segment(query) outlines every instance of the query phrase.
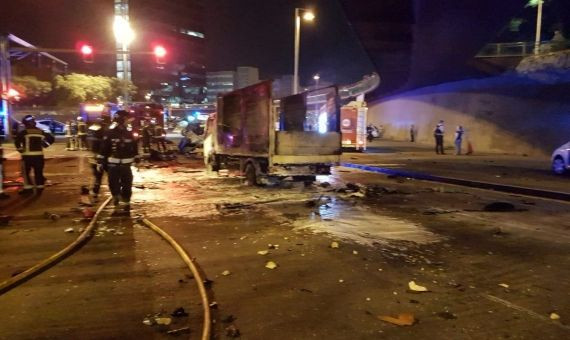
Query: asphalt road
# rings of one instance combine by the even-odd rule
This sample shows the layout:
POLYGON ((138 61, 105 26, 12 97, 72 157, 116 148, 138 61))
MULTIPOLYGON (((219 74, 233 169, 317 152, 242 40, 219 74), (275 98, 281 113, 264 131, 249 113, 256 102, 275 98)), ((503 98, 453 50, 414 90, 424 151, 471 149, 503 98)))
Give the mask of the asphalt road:
MULTIPOLYGON (((570 267, 569 248, 570 212, 568 204, 382 176, 345 168, 336 168, 333 175, 319 178, 319 184, 309 188, 294 184, 270 188, 251 188, 243 186, 238 176, 221 177, 205 174, 199 160, 185 160, 178 164, 151 166, 136 171, 133 217, 144 215, 176 238, 195 258, 212 284, 208 294, 218 305, 213 309, 215 338, 223 339, 229 324, 240 330, 242 339, 536 339, 560 339, 568 337, 570 308, 570 267), (399 326, 380 320, 379 316, 411 313, 417 321, 411 326, 399 326), (484 206, 495 201, 512 202, 514 210, 506 212, 485 212, 484 206), (410 292, 409 281, 425 286, 430 292, 410 292), (360 185, 359 193, 342 192, 348 182, 360 185), (271 260, 279 266, 272 270, 264 266, 271 260), (338 242, 340 248, 331 248, 332 242, 338 242), (551 321, 552 312, 561 317, 551 321)), ((0 322, 0 339, 34 339, 169 338, 165 330, 190 326, 190 338, 199 338, 201 314, 197 290, 182 262, 163 241, 132 219, 105 216, 96 236, 76 254, 12 291, 0 296, 0 306, 5 313, 0 322), (173 319, 173 325, 162 327, 143 325, 146 315, 167 314, 183 306, 190 316, 173 319)), ((72 241, 85 223, 76 209, 80 186, 89 183, 89 166, 81 153, 49 159, 46 172, 52 184, 40 197, 23 199, 12 192, 12 200, 0 203, 1 213, 15 216, 7 226, 0 226, 0 280, 21 271, 72 241), (45 210, 62 216, 55 222, 44 218, 45 210), (73 226, 75 233, 63 232, 73 226)), ((18 167, 10 164, 8 178, 18 167)))

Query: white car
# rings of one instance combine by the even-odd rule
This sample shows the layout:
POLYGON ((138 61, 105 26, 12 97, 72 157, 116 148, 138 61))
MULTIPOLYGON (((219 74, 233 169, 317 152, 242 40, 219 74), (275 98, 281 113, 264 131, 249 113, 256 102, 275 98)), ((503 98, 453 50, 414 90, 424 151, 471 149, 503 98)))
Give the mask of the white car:
POLYGON ((560 175, 570 172, 570 142, 569 142, 556 149, 552 155, 552 170, 555 174, 560 175))

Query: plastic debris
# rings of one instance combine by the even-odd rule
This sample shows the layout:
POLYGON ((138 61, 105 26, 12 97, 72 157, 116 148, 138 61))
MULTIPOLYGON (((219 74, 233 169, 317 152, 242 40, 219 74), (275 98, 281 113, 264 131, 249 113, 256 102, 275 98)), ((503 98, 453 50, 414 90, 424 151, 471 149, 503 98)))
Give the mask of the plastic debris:
POLYGON ((224 276, 227 276, 231 274, 232 273, 228 270, 226 270, 222 272, 223 277, 224 276))
POLYGON ((186 333, 190 332, 190 327, 184 327, 180 328, 167 331, 166 333, 170 335, 176 335, 184 333, 186 333))
POLYGON ((337 249, 339 248, 339 243, 337 242, 332 242, 330 246, 330 248, 337 249))
POLYGON ((188 314, 184 309, 183 307, 179 307, 171 313, 171 316, 176 317, 184 317, 188 316, 188 314))
POLYGON ((355 255, 358 255, 358 251, 355 250, 354 249, 352 253, 355 255))
POLYGON ((226 336, 229 337, 233 338, 237 338, 241 336, 239 329, 234 325, 233 324, 226 327, 226 336))
POLYGON ((163 325, 167 326, 171 324, 172 320, 170 317, 156 317, 155 320, 157 325, 163 325))
POLYGON ((262 255, 263 255, 263 256, 268 254, 270 252, 267 250, 260 250, 262 251, 258 251, 257 254, 262 255))
POLYGON ((556 313, 552 312, 550 315, 550 319, 553 320, 559 320, 560 318, 560 316, 556 313))
POLYGON ((415 324, 416 320, 413 314, 409 313, 400 313, 396 318, 391 316, 378 316, 378 319, 395 325, 402 326, 411 326, 415 324))
POLYGON ((70 227, 70 228, 65 229, 64 232, 67 233, 72 233, 74 232, 74 228, 70 227))
POLYGON ((270 269, 274 269, 278 267, 278 266, 275 262, 271 261, 268 261, 265 266, 266 268, 270 269))
POLYGON ((340 283, 344 283, 344 280, 343 279, 339 279, 338 282, 340 283))
POLYGON ((143 324, 148 326, 152 326, 154 323, 154 319, 149 318, 145 318, 143 321, 143 324))
POLYGON ((410 281, 408 285, 410 290, 414 292, 427 292, 429 291, 426 287, 418 285, 413 281, 410 281))
POLYGON ((508 284, 502 283, 497 285, 501 286, 499 287, 507 288, 507 290, 510 286, 508 284))

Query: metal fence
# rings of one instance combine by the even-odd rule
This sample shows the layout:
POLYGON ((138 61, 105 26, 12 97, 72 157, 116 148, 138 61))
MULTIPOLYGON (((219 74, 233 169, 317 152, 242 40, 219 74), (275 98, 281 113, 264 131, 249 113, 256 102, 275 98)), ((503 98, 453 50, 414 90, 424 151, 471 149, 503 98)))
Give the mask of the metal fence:
MULTIPOLYGON (((534 53, 534 42, 514 42, 510 43, 494 43, 488 44, 478 53, 476 57, 481 58, 506 57, 523 57, 535 54, 534 53)), ((543 41, 540 46, 539 51, 540 54, 558 51, 568 48, 568 43, 566 42, 543 41)))

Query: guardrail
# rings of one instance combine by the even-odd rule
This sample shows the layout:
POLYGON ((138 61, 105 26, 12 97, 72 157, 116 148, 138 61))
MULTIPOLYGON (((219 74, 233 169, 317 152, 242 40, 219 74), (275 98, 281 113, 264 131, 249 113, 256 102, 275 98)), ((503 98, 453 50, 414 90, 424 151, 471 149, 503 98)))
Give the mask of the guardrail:
MULTIPOLYGON (((523 57, 535 54, 534 53, 534 42, 514 42, 510 43, 492 43, 485 45, 481 51, 475 56, 479 58, 508 57, 523 57)), ((539 50, 539 54, 548 53, 565 49, 568 45, 568 43, 564 41, 559 42, 547 41, 542 41, 539 50)))

